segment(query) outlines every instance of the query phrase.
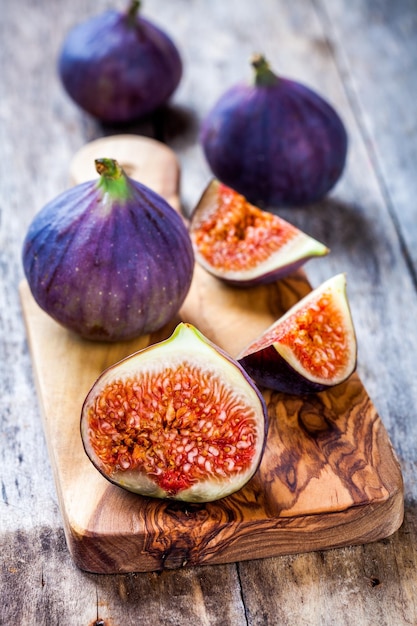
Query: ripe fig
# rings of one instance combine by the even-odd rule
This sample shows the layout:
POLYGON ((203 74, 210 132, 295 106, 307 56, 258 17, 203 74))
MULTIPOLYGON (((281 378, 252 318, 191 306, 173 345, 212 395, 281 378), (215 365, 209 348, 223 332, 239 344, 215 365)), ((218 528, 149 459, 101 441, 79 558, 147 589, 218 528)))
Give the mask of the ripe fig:
POLYGON ((166 102, 179 84, 182 74, 182 62, 176 46, 167 34, 139 14, 140 1, 132 0, 127 11, 108 10, 77 25, 68 33, 61 49, 58 66, 59 75, 63 85, 69 96, 83 109, 95 117, 105 122, 128 122, 151 112, 166 102))
POLYGON ((279 391, 294 394, 317 392, 344 382, 356 369, 357 347, 355 333, 346 292, 346 280, 344 274, 338 274, 311 292, 291 308, 256 340, 243 350, 237 359, 258 385, 279 391))
POLYGON ((34 217, 25 238, 23 248, 23 266, 30 289, 38 305, 59 323, 86 338, 105 341, 115 341, 128 339, 158 330, 175 317, 187 294, 191 283, 194 265, 194 259, 191 241, 183 219, 162 197, 142 184, 128 177, 115 160, 103 158, 95 161, 100 178, 80 184, 66 191, 50 202, 34 217))
POLYGON ((194 248, 195 259, 209 272, 224 281, 237 286, 248 286, 272 282, 293 272, 312 257, 326 255, 329 251, 327 247, 284 220, 249 203, 244 196, 215 179, 208 184, 191 217, 190 233, 194 248))
POLYGON ((202 125, 200 138, 208 164, 216 177, 245 196, 251 202, 258 206, 301 205, 319 200, 333 187, 341 175, 344 168, 347 151, 347 134, 343 123, 333 107, 314 91, 296 81, 277 76, 271 69, 263 56, 257 54, 252 60, 255 76, 254 85, 239 84, 232 87, 224 93, 208 114, 202 125))
POLYGON ((85 450, 93 465, 111 482, 127 490, 146 496, 196 502, 208 502, 222 498, 242 488, 256 472, 264 450, 267 420, 265 403, 261 394, 238 363, 203 336, 193 325, 180 323, 170 338, 139 351, 106 370, 95 383, 85 399, 81 417, 81 435, 85 450))

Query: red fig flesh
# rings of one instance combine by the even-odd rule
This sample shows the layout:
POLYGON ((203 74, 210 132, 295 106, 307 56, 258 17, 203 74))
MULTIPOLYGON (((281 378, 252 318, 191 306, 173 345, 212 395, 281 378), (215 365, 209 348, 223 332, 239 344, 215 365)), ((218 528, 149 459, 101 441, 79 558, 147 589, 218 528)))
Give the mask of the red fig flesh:
POLYGON ((224 281, 239 286, 248 286, 260 283, 272 282, 289 274, 297 269, 312 257, 326 255, 329 251, 327 247, 276 215, 262 210, 248 202, 245 197, 214 178, 204 192, 191 217, 190 232, 196 260, 208 271, 224 281))
POLYGON ((227 496, 244 486, 255 473, 262 456, 266 434, 266 408, 262 396, 240 365, 209 341, 192 325, 180 323, 170 338, 136 353, 105 371, 89 392, 84 403, 81 420, 81 433, 86 452, 93 464, 108 480, 125 489, 147 496, 197 502, 211 501, 227 496))
POLYGON ((357 346, 354 328, 346 293, 346 282, 344 274, 339 274, 328 280, 297 303, 253 342, 238 356, 238 360, 258 385, 280 391, 295 394, 317 392, 344 382, 352 374, 356 367, 357 346))

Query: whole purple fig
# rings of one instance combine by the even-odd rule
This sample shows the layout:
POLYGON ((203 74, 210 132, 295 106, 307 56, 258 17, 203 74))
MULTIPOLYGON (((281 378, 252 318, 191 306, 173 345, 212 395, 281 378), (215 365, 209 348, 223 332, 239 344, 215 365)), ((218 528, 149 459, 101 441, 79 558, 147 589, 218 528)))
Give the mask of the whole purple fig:
POLYGON ((255 76, 254 85, 237 84, 225 92, 203 121, 200 138, 209 166, 217 178, 243 195, 252 203, 259 206, 290 206, 306 204, 319 200, 333 187, 341 175, 345 165, 348 144, 346 130, 336 111, 318 94, 298 82, 277 76, 262 55, 256 55, 252 60, 255 76))
POLYGON ((128 122, 151 112, 166 102, 179 84, 182 74, 182 63, 178 50, 168 35, 152 23, 139 15, 140 1, 132 0, 129 9, 124 12, 110 10, 77 25, 68 33, 61 50, 58 67, 59 75, 68 94, 81 108, 100 120, 107 122, 128 122))
POLYGON ((79 184, 59 195, 36 214, 25 237, 23 248, 23 267, 32 294, 38 305, 60 324, 88 339, 107 341, 125 340, 160 329, 175 317, 187 294, 192 280, 194 261, 191 241, 183 219, 161 196, 126 175, 115 160, 109 159, 96 159, 96 169, 101 174, 100 179, 79 184))

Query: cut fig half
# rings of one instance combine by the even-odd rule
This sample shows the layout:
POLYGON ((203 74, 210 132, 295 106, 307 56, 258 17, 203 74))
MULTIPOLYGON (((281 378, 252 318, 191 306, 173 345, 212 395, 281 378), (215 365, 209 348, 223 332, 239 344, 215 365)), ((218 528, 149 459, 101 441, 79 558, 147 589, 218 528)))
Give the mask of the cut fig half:
POLYGON ((311 258, 328 254, 329 250, 326 246, 276 215, 260 209, 247 201, 245 197, 216 179, 212 179, 207 186, 191 216, 190 225, 190 233, 193 244, 196 261, 212 274, 224 281, 234 285, 243 287, 271 282, 288 275, 300 267, 311 258))
POLYGON ((301 394, 321 391, 344 382, 355 371, 357 358, 357 342, 346 291, 346 279, 344 274, 338 274, 325 282, 306 296, 291 308, 259 337, 238 355, 237 359, 256 383, 260 386, 292 394, 301 394))
POLYGON ((111 482, 129 491, 146 496, 196 502, 208 502, 222 498, 240 489, 252 478, 260 463, 265 443, 267 423, 266 407, 261 393, 240 365, 206 338, 193 325, 180 323, 170 338, 141 350, 107 369, 95 383, 85 399, 81 419, 81 435, 85 450, 93 465, 111 482))

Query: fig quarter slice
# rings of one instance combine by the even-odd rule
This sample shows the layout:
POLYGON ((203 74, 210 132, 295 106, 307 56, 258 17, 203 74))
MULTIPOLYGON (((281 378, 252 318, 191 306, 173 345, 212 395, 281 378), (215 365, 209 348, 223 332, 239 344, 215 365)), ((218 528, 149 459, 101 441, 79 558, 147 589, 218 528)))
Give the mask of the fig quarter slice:
POLYGON ((84 402, 81 419, 81 435, 85 450, 93 465, 111 482, 127 490, 146 496, 196 502, 207 502, 222 498, 242 488, 256 472, 262 456, 265 443, 267 418, 265 402, 260 392, 240 365, 206 338, 192 324, 180 323, 170 338, 139 351, 106 370, 93 385, 84 402))
POLYGON ((244 349, 237 359, 257 384, 274 390, 294 394, 317 392, 344 382, 355 371, 357 356, 357 342, 346 291, 346 278, 344 274, 338 274, 325 282, 307 295, 292 307, 257 339, 244 349))
POLYGON ((209 272, 227 283, 243 287, 272 282, 293 272, 313 257, 326 255, 330 251, 326 246, 278 216, 254 206, 245 197, 216 179, 212 179, 204 191, 191 217, 190 232, 196 260, 209 272))

